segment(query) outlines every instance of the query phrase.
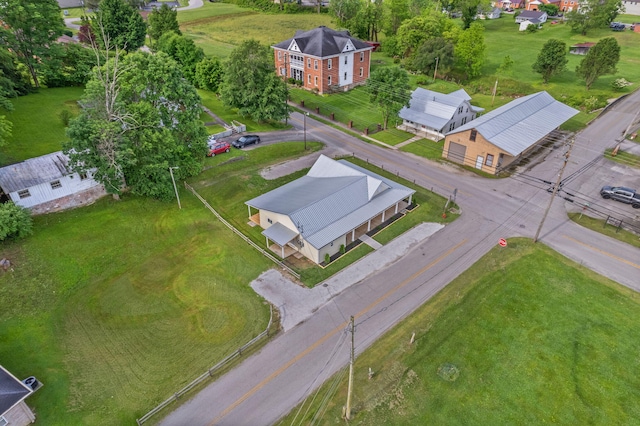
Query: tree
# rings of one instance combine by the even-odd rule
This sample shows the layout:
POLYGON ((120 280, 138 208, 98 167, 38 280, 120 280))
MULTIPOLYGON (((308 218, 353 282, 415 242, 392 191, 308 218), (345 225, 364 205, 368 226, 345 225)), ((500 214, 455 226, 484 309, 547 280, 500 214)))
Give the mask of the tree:
POLYGON ((133 193, 165 200, 173 197, 173 188, 168 167, 178 167, 174 173, 178 179, 196 175, 201 171, 206 152, 206 131, 199 118, 201 113, 200 99, 194 87, 184 79, 178 64, 163 52, 153 55, 142 52, 128 54, 123 58, 117 53, 102 66, 95 69, 81 102, 82 111, 78 117, 72 120, 67 131, 70 141, 64 144, 65 153, 70 157, 70 165, 73 171, 84 172, 92 170, 95 179, 102 183, 109 192, 119 194, 126 185, 133 193))
POLYGON ((177 10, 171 9, 165 2, 161 7, 151 12, 148 17, 148 33, 152 41, 156 41, 164 34, 168 32, 173 32, 181 36, 181 33, 177 19, 177 10))
POLYGON ((559 9, 558 5, 550 3, 549 4, 545 4, 543 3, 538 6, 539 11, 541 11, 545 12, 550 16, 557 16, 559 9))
POLYGON ((370 95, 370 102, 376 104, 383 117, 383 127, 387 130, 388 119, 393 114, 397 114, 404 106, 408 106, 410 98, 410 91, 409 80, 407 72, 398 67, 383 67, 375 70, 371 75, 367 83, 367 88, 370 95))
POLYGON ((63 34, 64 26, 60 9, 56 0, 3 0, 0 6, 0 21, 8 27, 8 31, 0 31, 3 45, 10 48, 17 56, 20 62, 25 65, 33 81, 35 87, 40 87, 39 74, 42 64, 46 62, 49 56, 51 46, 57 38, 63 34))
POLYGON ((331 16, 335 18, 339 26, 344 27, 348 27, 349 21, 353 20, 359 12, 363 5, 360 0, 332 0, 329 5, 329 12, 331 16))
POLYGON ((614 37, 608 37, 600 40, 597 44, 590 48, 587 54, 576 68, 576 74, 585 80, 587 91, 592 85, 600 76, 610 74, 616 73, 616 66, 620 58, 620 47, 614 37))
POLYGON ((347 27, 351 32, 356 37, 368 40, 377 41, 380 28, 380 24, 383 20, 384 10, 382 0, 366 1, 363 6, 359 10, 355 17, 349 21, 347 27))
POLYGON ((156 44, 156 49, 166 53, 176 61, 180 66, 185 77, 191 82, 195 82, 196 65, 204 58, 204 54, 202 48, 196 46, 193 40, 184 36, 171 32, 167 32, 160 37, 156 44))
POLYGON ((214 93, 218 93, 224 77, 224 71, 221 63, 217 57, 210 58, 206 58, 197 64, 195 77, 196 87, 208 90, 214 93))
POLYGON ((532 69, 536 72, 541 74, 543 78, 543 83, 547 84, 550 78, 555 75, 562 73, 566 68, 568 61, 566 56, 567 52, 567 47, 564 42, 556 39, 549 39, 543 46, 536 60, 532 65, 532 69))
POLYGON ((593 28, 604 28, 614 21, 617 16, 625 10, 621 0, 585 0, 580 2, 580 7, 567 13, 567 19, 570 26, 574 31, 579 31, 582 35, 586 35, 589 30, 593 28))
POLYGON ((78 40, 82 43, 92 45, 96 40, 95 35, 92 28, 90 19, 83 15, 81 18, 81 23, 80 27, 78 31, 78 40))
POLYGON ((386 12, 385 14, 387 18, 384 33, 389 36, 394 36, 404 21, 410 17, 410 14, 408 0, 390 0, 384 3, 386 8, 386 12))
POLYGON ((252 39, 243 42, 232 52, 226 64, 223 83, 221 87, 220 96, 224 104, 233 108, 237 108, 240 115, 247 116, 260 121, 267 120, 280 120, 288 117, 287 94, 286 83, 276 76, 272 54, 269 48, 261 45, 258 41, 252 39), (269 108, 266 112, 262 110, 268 102, 269 108))
POLYGON ((404 56, 411 56, 416 49, 423 43, 430 38, 440 37, 454 25, 451 21, 445 14, 430 10, 419 16, 409 19, 402 23, 397 33, 398 45, 404 56))
POLYGON ((461 0, 456 3, 462 14, 461 19, 463 23, 463 29, 468 29, 471 25, 476 19, 480 5, 480 0, 461 0))
MULTIPOLYGON (((113 45, 121 49, 131 52, 137 50, 144 44, 146 35, 146 25, 139 12, 128 3, 123 0, 102 0, 98 11, 92 19, 92 28, 95 33, 105 33, 113 45), (98 28, 102 25, 102 29, 98 28)), ((104 40, 100 36, 99 40, 104 40)))
POLYGON ((515 62, 513 61, 509 55, 506 55, 503 59, 502 63, 501 64, 497 69, 497 73, 502 76, 510 76, 512 73, 513 66, 515 62))
POLYGON ((452 43, 441 37, 437 37, 426 40, 417 50, 411 62, 411 68, 426 74, 431 74, 436 71, 436 63, 441 74, 446 74, 454 64, 454 48, 452 43))
POLYGON ((486 47, 484 40, 484 27, 478 22, 472 24, 469 28, 463 31, 460 35, 454 49, 455 56, 469 79, 480 75, 480 71, 484 62, 484 55, 486 47))
POLYGON ((90 77, 92 68, 96 65, 96 59, 92 51, 80 45, 71 43, 72 44, 58 44, 51 59, 44 65, 42 74, 44 83, 49 87, 81 86, 86 84, 90 77))
POLYGON ((0 204, 0 241, 12 238, 21 238, 30 235, 32 232, 32 218, 29 211, 22 207, 9 202, 0 204))

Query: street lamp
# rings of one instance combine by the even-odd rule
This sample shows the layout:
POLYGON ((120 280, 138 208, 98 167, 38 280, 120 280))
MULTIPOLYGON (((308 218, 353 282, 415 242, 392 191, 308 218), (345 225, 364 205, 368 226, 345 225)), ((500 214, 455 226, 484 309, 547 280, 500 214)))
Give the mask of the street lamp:
POLYGON ((173 172, 174 169, 179 169, 179 167, 169 167, 169 169, 175 192, 178 204, 180 209, 181 209, 181 205, 177 188, 174 177, 173 172))
POLYGON ((307 150, 306 139, 306 117, 310 115, 309 114, 308 112, 304 112, 303 116, 304 118, 304 126, 303 124, 304 130, 304 148, 305 152, 307 150))

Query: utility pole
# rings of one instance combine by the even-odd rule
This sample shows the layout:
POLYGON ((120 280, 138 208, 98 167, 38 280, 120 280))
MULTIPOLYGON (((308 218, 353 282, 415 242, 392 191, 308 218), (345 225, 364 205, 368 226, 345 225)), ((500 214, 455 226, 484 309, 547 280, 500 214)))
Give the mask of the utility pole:
POLYGON ((496 78, 496 80, 493 91, 492 95, 492 99, 491 106, 493 106, 495 98, 495 97, 497 90, 498 81, 496 78))
POLYGON ((169 167, 169 172, 170 170, 171 177, 173 184, 176 196, 179 207, 179 209, 181 209, 181 205, 178 192, 173 173, 173 169, 177 169, 180 167, 169 167))
POLYGON ((436 63, 434 72, 434 76, 433 78, 435 81, 436 77, 437 71, 439 59, 440 58, 436 57, 436 63))
POLYGON ((306 119, 309 114, 308 112, 303 112, 303 120, 304 125, 303 123, 304 132, 303 130, 304 136, 304 149, 306 153, 307 148, 307 144, 306 123, 306 119))
POLYGON ((348 391, 346 409, 345 415, 347 421, 351 419, 351 403, 353 380, 354 354, 354 316, 350 316, 351 328, 351 348, 350 361, 349 374, 348 391))
POLYGON ((555 197, 562 178, 563 173, 565 169, 569 159, 571 151, 575 141, 575 135, 571 140, 568 151, 566 152, 565 157, 564 163, 560 171, 550 200, 534 238, 533 241, 535 244, 538 240, 538 238, 544 222, 549 211, 553 201, 555 197))

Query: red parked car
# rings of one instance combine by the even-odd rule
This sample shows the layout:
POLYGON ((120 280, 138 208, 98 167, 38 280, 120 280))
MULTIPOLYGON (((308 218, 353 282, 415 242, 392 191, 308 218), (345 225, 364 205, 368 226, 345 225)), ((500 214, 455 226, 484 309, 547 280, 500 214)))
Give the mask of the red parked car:
POLYGON ((230 147, 229 143, 222 141, 214 144, 210 146, 210 149, 208 154, 206 155, 212 157, 218 154, 228 152, 230 151, 230 147))

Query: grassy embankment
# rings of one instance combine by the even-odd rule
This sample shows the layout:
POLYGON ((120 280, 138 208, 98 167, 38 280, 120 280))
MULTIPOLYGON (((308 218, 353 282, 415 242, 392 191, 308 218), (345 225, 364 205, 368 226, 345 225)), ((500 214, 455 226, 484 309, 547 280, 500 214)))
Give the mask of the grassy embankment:
MULTIPOLYGON (((635 336, 640 323, 636 314, 640 308, 640 295, 599 276, 545 247, 520 239, 513 239, 506 249, 496 248, 356 359, 353 404, 354 417, 351 423, 362 425, 433 424, 635 424, 640 422, 640 379, 631 372, 638 363, 639 344, 635 336), (415 343, 410 344, 411 334, 415 332, 415 343), (368 379, 368 368, 375 373, 368 379)), ((313 424, 339 424, 346 400, 347 374, 343 370, 279 424, 308 424, 316 415, 313 424)), ((359 341, 356 321, 355 346, 359 341)), ((350 351, 346 343, 342 350, 350 351)))

